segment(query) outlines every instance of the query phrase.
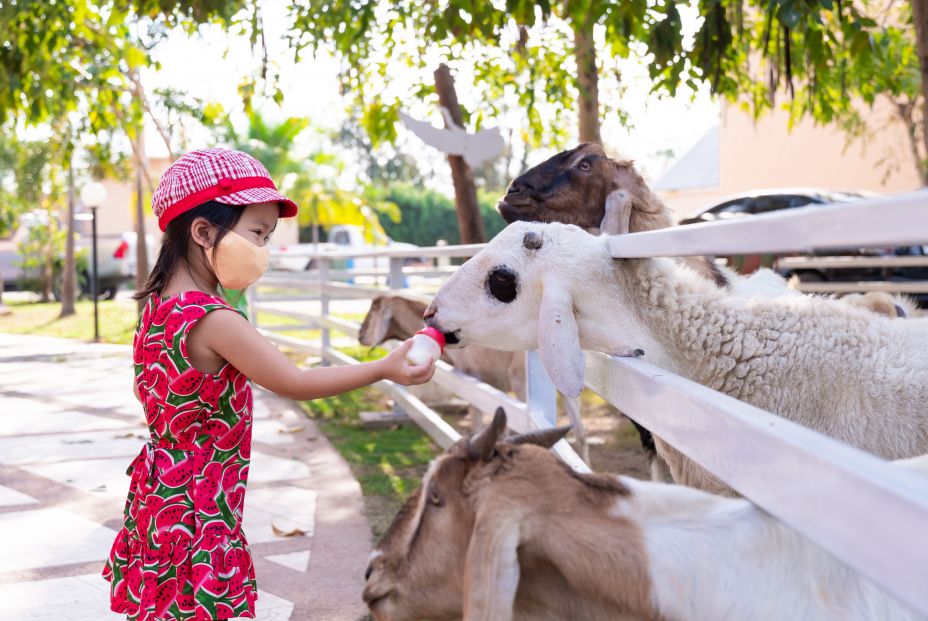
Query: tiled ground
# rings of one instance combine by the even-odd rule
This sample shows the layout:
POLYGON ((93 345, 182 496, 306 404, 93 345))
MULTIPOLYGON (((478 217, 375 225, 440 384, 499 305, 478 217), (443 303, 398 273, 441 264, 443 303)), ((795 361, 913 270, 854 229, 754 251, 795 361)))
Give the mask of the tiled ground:
MULTIPOLYGON (((108 609, 108 585, 99 574, 120 521, 128 483, 125 469, 148 437, 140 408, 132 393, 127 347, 95 346, 60 340, 0 334, 0 602, 0 619, 39 621, 102 621, 121 617, 108 609)), ((257 618, 263 621, 354 621, 365 617, 360 595, 370 538, 358 486, 344 462, 294 405, 257 389, 253 450, 244 526, 253 550, 260 591, 257 618)))

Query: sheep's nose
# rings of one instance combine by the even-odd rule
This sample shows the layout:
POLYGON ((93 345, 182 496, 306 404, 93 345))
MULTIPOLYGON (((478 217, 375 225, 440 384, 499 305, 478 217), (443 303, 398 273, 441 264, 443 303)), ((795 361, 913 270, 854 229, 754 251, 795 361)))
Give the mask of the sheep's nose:
POLYGON ((365 581, 369 581, 373 571, 373 565, 369 564, 365 572, 365 581))

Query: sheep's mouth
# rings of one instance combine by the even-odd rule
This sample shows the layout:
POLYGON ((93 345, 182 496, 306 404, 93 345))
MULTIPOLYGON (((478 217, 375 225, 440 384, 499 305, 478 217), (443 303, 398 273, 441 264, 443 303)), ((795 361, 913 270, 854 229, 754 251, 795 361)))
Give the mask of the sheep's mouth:
POLYGON ((446 345, 456 345, 460 344, 459 329, 451 332, 447 332, 443 331, 442 333, 444 337, 446 345))

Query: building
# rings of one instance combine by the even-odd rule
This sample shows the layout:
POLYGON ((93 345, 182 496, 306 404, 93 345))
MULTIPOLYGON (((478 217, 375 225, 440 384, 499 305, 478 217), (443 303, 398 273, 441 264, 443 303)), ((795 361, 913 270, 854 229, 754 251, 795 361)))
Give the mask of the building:
POLYGON ((751 115, 726 103, 722 108, 719 124, 714 126, 686 153, 681 156, 652 186, 680 219, 719 202, 728 195, 754 190, 782 187, 813 187, 837 190, 864 190, 882 193, 910 191, 922 185, 910 150, 906 129, 893 115, 888 105, 875 107, 867 113, 873 127, 871 135, 851 142, 839 127, 817 125, 805 118, 789 131, 787 113, 779 109, 755 121, 751 115))

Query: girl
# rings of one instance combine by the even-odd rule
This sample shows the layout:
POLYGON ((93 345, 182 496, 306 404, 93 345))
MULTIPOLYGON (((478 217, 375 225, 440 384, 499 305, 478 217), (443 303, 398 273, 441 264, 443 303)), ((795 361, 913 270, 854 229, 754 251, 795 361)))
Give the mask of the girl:
POLYGON ((244 316, 219 296, 216 288, 243 289, 260 278, 267 266, 268 240, 279 218, 297 214, 297 205, 278 192, 263 165, 245 153, 221 149, 205 149, 184 155, 166 171, 153 196, 153 209, 164 235, 159 257, 145 287, 136 297, 148 299, 134 337, 135 393, 143 405, 152 437, 126 471, 131 478, 123 526, 116 538, 103 574, 111 583, 111 609, 135 621, 207 621, 240 617, 253 618, 257 592, 251 556, 241 525, 251 446, 252 396, 249 379, 282 396, 303 400, 335 395, 386 379, 406 385, 428 382, 434 370, 430 362, 416 367, 404 362, 411 340, 379 361, 345 367, 299 369, 254 329, 244 316))

